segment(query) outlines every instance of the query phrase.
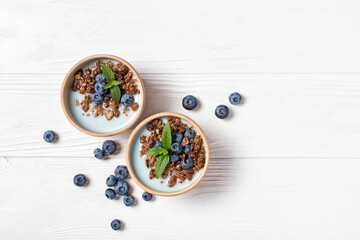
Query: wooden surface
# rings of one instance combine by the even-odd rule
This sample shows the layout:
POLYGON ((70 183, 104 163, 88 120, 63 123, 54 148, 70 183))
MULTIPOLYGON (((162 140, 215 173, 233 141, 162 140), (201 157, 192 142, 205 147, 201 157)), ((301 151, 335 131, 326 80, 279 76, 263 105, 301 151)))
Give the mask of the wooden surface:
POLYGON ((360 234, 360 2, 355 0, 299 0, 155 1, 84 1, 13 0, 0 2, 0 160, 0 239, 181 239, 318 240, 359 240, 360 234), (78 131, 66 120, 60 106, 60 86, 68 70, 80 59, 96 53, 114 54, 127 60, 136 68, 143 79, 147 92, 147 106, 141 119, 161 111, 172 111, 186 114, 197 122, 207 135, 210 144, 212 159, 207 175, 195 189, 184 195, 171 198, 157 197, 150 203, 141 200, 142 191, 130 180, 137 203, 136 207, 126 208, 121 201, 110 201, 104 197, 105 180, 118 164, 125 164, 125 146, 131 131, 113 137, 121 146, 121 151, 109 160, 101 161, 94 159, 91 152, 106 139, 88 136, 78 131), (232 119, 220 120, 213 115, 217 104, 228 103, 227 96, 234 91, 239 91, 245 98, 244 104, 231 107, 232 119), (181 98, 191 93, 200 99, 201 106, 198 111, 190 112, 181 108, 181 98), (76 188, 72 182, 73 176, 81 171, 91 179, 87 188, 76 188), (56 144, 46 144, 41 137, 47 128, 56 131, 60 138, 56 144), (116 217, 126 223, 122 232, 111 231, 109 224, 116 217))

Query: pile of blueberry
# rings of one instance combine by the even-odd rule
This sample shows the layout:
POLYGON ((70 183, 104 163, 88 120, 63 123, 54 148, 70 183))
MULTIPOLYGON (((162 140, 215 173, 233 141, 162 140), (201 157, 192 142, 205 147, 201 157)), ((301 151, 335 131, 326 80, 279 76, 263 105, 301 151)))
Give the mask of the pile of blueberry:
MULTIPOLYGON (((106 96, 111 97, 111 95, 109 91, 109 89, 105 89, 106 84, 106 79, 104 75, 105 74, 98 74, 97 76, 96 74, 95 80, 96 82, 94 86, 95 92, 96 93, 92 94, 92 101, 96 104, 100 104, 104 101, 104 97, 106 96)), ((134 102, 134 96, 130 94, 123 94, 120 101, 122 105, 123 105, 126 107, 130 107, 134 102)))
MULTIPOLYGON (((182 103, 183 107, 187 110, 191 110, 195 109, 198 105, 198 102, 196 98, 192 95, 188 95, 183 98, 182 103)), ((229 108, 225 105, 218 105, 215 110, 215 114, 218 118, 223 119, 228 117, 230 112, 229 108)), ((240 104, 242 100, 242 97, 239 93, 235 92, 234 92, 229 95, 229 101, 232 105, 236 105, 240 104)))
MULTIPOLYGON (((182 143, 183 138, 186 137, 190 140, 195 138, 196 134, 196 133, 193 129, 188 127, 185 131, 184 134, 182 134, 178 132, 173 132, 172 135, 172 142, 173 142, 170 148, 170 161, 172 162, 176 162, 180 160, 180 159, 179 155, 183 153, 186 155, 190 152, 191 148, 191 145, 182 143)), ((191 157, 187 157, 180 161, 182 169, 186 170, 192 168, 194 163, 193 159, 191 157)), ((158 140, 155 144, 155 147, 163 147, 162 143, 158 140)))

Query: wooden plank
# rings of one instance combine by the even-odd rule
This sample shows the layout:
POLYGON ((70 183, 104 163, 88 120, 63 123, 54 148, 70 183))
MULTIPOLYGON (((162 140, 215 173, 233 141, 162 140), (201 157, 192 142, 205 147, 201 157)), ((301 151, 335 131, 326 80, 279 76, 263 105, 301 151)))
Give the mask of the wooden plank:
MULTIPOLYGON (((172 111, 186 114, 200 124, 209 139, 212 158, 259 157, 324 157, 328 158, 339 157, 360 157, 360 106, 360 89, 359 74, 215 74, 143 74, 147 95, 147 104, 142 119, 156 113, 164 111, 172 111), (227 120, 220 120, 215 117, 214 110, 217 105, 224 103, 229 105, 227 98, 232 91, 239 91, 245 98, 244 104, 230 107, 233 116, 227 120), (194 94, 202 105, 198 111, 187 111, 181 107, 181 98, 188 94, 194 94)), ((0 74, 0 91, 2 102, 0 110, 4 115, 0 120, 0 156, 34 156, 81 157, 92 158, 92 150, 100 146, 104 139, 91 137, 79 132, 68 123, 61 109, 59 95, 61 82, 64 76, 60 74, 0 74), (46 144, 42 139, 42 133, 51 128, 59 134, 60 140, 55 144, 46 144)), ((124 150, 130 131, 112 138, 118 141, 124 150)), ((122 149, 119 155, 125 154, 122 149)))
POLYGON ((360 2, 351 0, 338 1, 334 0, 294 0, 290 1, 272 0, 253 1, 249 0, 209 1, 196 1, 186 0, 179 2, 135 0, 127 2, 112 0, 106 2, 85 0, 71 1, 15 0, 1 3, 0 18, 0 73, 64 73, 80 59, 95 53, 110 53, 127 59, 142 73, 323 73, 360 73, 360 32, 356 31, 360 22, 360 2))
POLYGON ((124 158, 113 158, 106 161, 73 157, 68 158, 56 157, 11 157, 0 159, 0 195, 3 196, 0 201, 0 230, 2 239, 111 239, 119 236, 123 239, 159 239, 159 234, 167 239, 238 239, 241 235, 242 239, 335 239, 352 240, 360 238, 358 225, 360 190, 360 162, 358 158, 325 159, 321 158, 258 158, 214 159, 205 178, 198 187, 186 194, 174 198, 157 197, 150 203, 141 200, 142 190, 130 180, 133 194, 137 200, 136 206, 129 208, 124 206, 121 200, 110 201, 104 197, 106 177, 111 174, 116 165, 124 163, 124 158), (86 174, 90 180, 89 186, 82 188, 75 187, 72 182, 73 175, 80 172, 86 174), (118 218, 125 222, 125 229, 119 233, 111 230, 109 224, 113 218, 118 218), (19 231, 14 231, 13 226, 17 226, 20 222, 27 224, 19 231))

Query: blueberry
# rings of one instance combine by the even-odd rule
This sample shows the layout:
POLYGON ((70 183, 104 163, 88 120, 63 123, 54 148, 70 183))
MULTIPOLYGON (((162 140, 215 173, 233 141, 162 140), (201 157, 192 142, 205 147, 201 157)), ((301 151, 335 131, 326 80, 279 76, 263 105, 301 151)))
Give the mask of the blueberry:
POLYGON ((95 78, 95 81, 98 82, 106 82, 106 78, 105 78, 104 74, 97 74, 95 78))
POLYGON ((193 168, 193 159, 191 158, 187 158, 183 160, 181 160, 181 166, 183 170, 186 170, 191 168, 192 166, 193 168))
POLYGON ((105 195, 108 199, 115 199, 116 195, 116 193, 113 189, 109 188, 107 190, 106 188, 105 195))
POLYGON ((184 97, 182 101, 182 105, 185 109, 189 110, 192 110, 197 107, 198 102, 196 98, 192 95, 188 95, 184 97))
POLYGON ((156 143, 155 141, 154 147, 163 147, 163 146, 161 141, 157 141, 156 143))
POLYGON ((133 206, 135 202, 135 201, 134 197, 130 195, 126 195, 123 199, 123 201, 126 207, 127 206, 133 206))
POLYGON ((117 179, 121 180, 125 180, 128 177, 129 173, 127 167, 123 165, 118 165, 120 166, 117 166, 114 172, 117 179))
POLYGON ((120 220, 116 219, 115 219, 111 222, 111 226, 113 230, 120 230, 122 226, 122 222, 120 220))
POLYGON ((145 191, 142 195, 143 200, 148 201, 152 200, 153 195, 150 193, 146 192, 145 191))
POLYGON ((96 92, 102 95, 106 94, 108 90, 103 88, 106 86, 106 82, 97 82, 94 87, 95 88, 95 92, 96 92))
POLYGON ((110 155, 116 152, 117 147, 115 142, 111 140, 107 140, 103 143, 102 148, 103 152, 107 155, 110 155))
POLYGON ((87 181, 87 180, 84 174, 77 174, 76 176, 75 174, 73 181, 75 185, 80 187, 81 186, 85 185, 87 181))
POLYGON ((242 97, 239 93, 235 92, 231 93, 229 96, 229 100, 231 104, 236 105, 241 103, 242 97))
POLYGON ((104 154, 102 150, 98 148, 97 147, 94 151, 94 156, 98 159, 103 159, 104 158, 104 154))
POLYGON ((92 101, 97 105, 102 103, 103 101, 103 96, 99 93, 97 92, 93 94, 92 97, 92 101))
POLYGON ((172 141, 175 142, 181 143, 183 138, 183 134, 177 132, 173 132, 172 135, 172 141))
POLYGON ((191 139, 195 138, 196 134, 195 130, 191 129, 193 128, 187 127, 189 128, 186 128, 184 135, 186 137, 190 139, 191 139))
POLYGON ((110 175, 106 180, 106 184, 108 187, 112 187, 116 185, 114 184, 116 184, 118 180, 114 175, 110 175))
POLYGON ((177 142, 176 142, 172 144, 170 148, 171 153, 177 155, 181 154, 181 153, 183 150, 183 148, 181 144, 177 142))
POLYGON ((227 117, 228 117, 229 113, 229 108, 227 106, 223 105, 218 105, 220 106, 217 106, 215 110, 215 114, 218 118, 223 119, 227 117))
POLYGON ((56 134, 51 130, 48 130, 44 132, 43 137, 44 140, 49 143, 53 142, 56 138, 56 134))
POLYGON ((130 186, 129 186, 128 182, 124 181, 118 181, 114 187, 115 191, 118 195, 124 195, 128 194, 129 190, 130 190, 130 186))
POLYGON ((180 159, 179 155, 171 154, 170 157, 171 162, 176 162, 180 160, 180 159))
POLYGON ((191 149, 191 145, 189 144, 187 145, 186 145, 182 148, 184 148, 183 152, 185 153, 183 154, 188 154, 189 153, 191 149))
POLYGON ((125 106, 126 107, 130 107, 134 102, 134 96, 129 94, 124 94, 123 96, 122 94, 121 100, 121 104, 125 106))

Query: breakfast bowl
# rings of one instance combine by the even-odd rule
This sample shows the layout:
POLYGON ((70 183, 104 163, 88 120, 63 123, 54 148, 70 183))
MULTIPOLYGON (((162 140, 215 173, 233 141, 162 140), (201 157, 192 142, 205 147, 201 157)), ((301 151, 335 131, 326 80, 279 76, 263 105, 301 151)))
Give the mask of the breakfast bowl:
POLYGON ((125 60, 116 56, 104 54, 100 54, 90 56, 80 61, 73 66, 67 74, 63 82, 61 89, 61 105, 67 119, 74 127, 83 132, 92 136, 103 137, 115 135, 124 132, 133 126, 140 117, 144 109, 145 103, 145 90, 143 82, 136 70, 125 60))
POLYGON ((199 184, 206 173, 210 160, 210 154, 209 145, 205 135, 197 123, 188 117, 179 113, 167 112, 163 112, 151 116, 142 121, 133 131, 129 138, 126 150, 126 159, 127 165, 131 178, 145 191, 155 195, 164 196, 175 196, 189 191, 199 184))

